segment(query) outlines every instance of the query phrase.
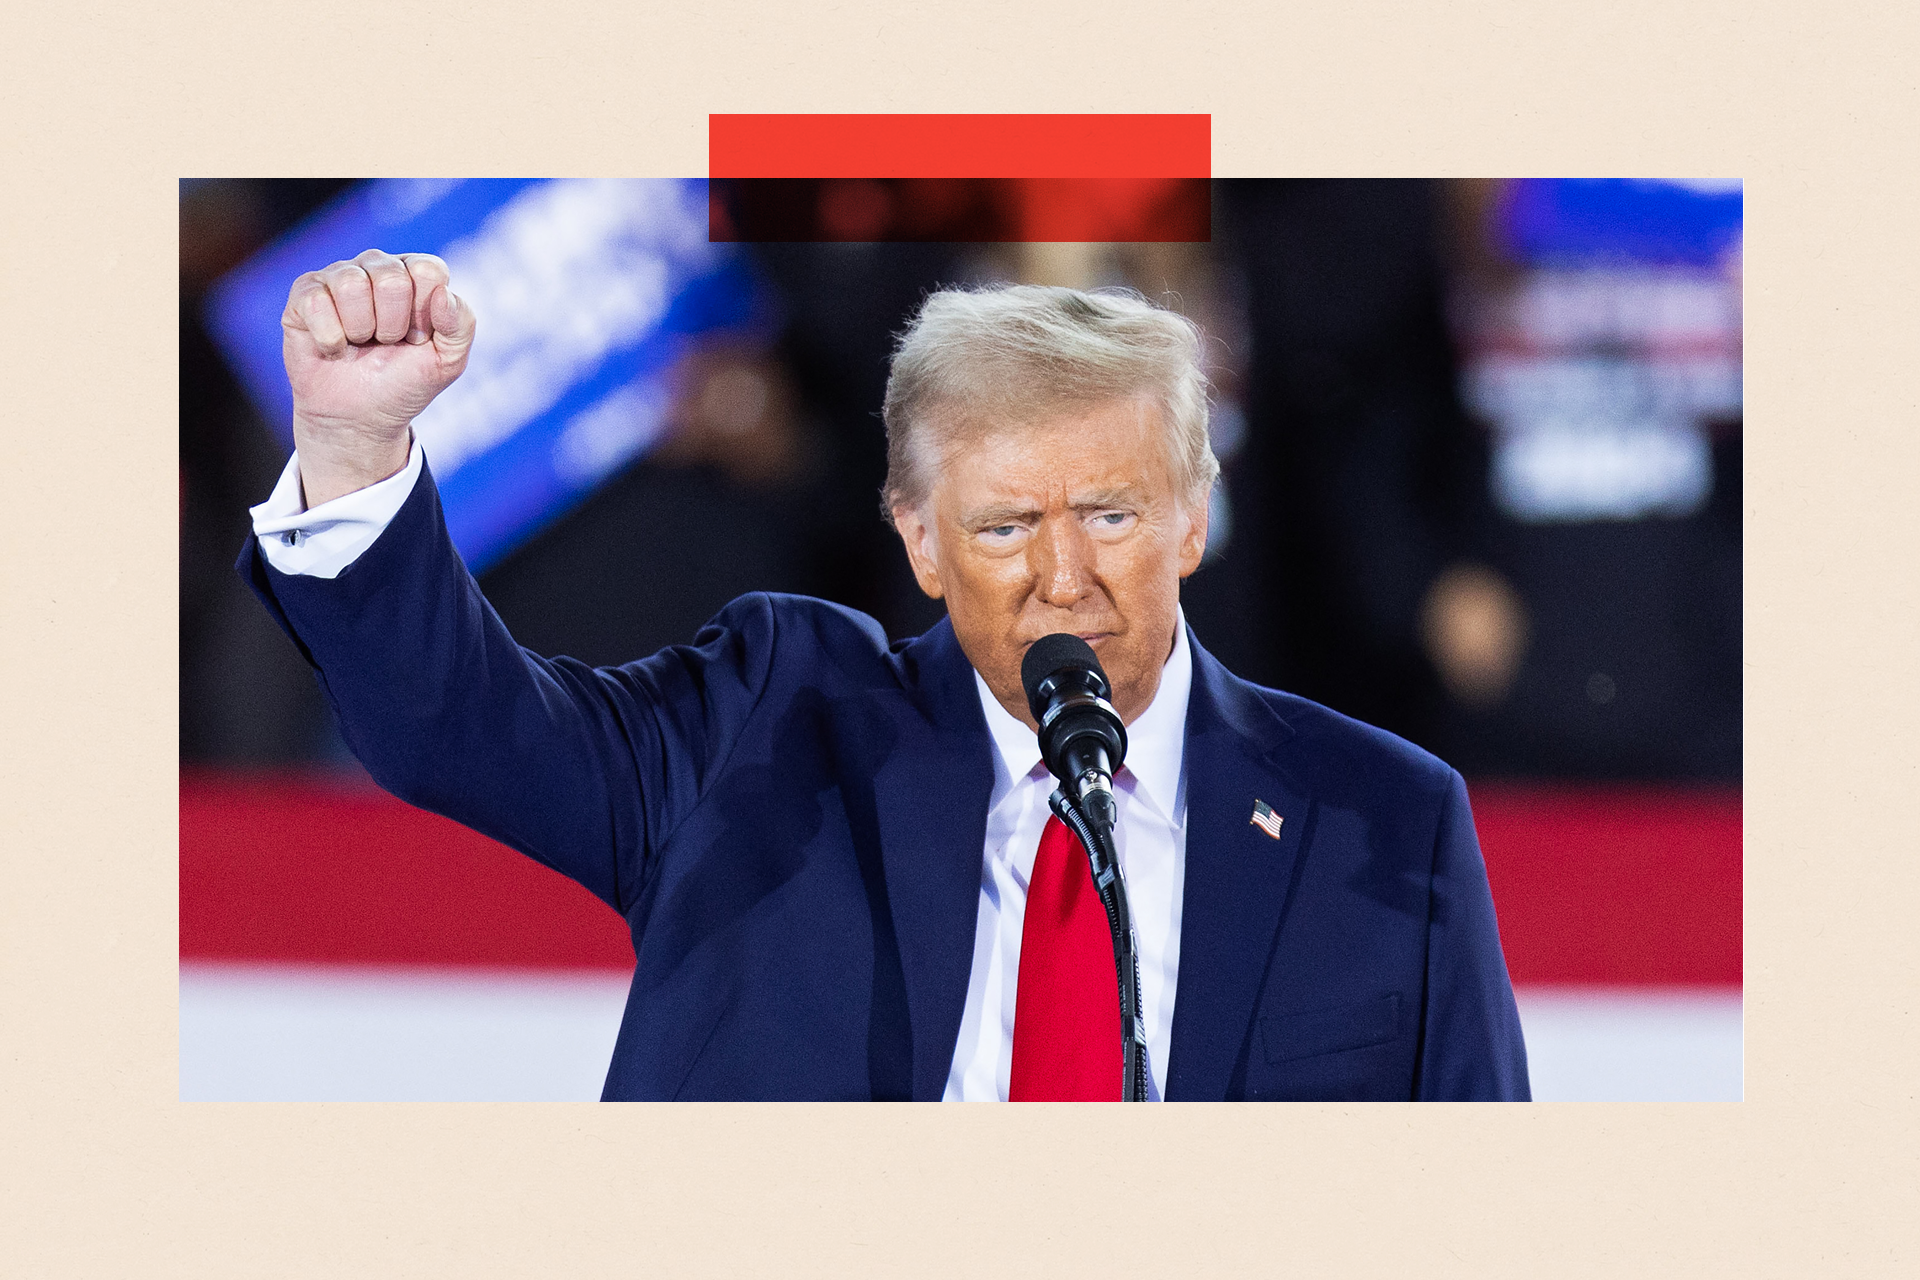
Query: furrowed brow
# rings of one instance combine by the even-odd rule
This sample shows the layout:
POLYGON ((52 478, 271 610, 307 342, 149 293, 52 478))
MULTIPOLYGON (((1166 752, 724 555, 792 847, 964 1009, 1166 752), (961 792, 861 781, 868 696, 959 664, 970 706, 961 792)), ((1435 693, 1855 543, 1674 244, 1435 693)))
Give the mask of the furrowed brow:
POLYGON ((1076 496, 1070 507, 1077 512, 1084 512, 1115 508, 1133 508, 1139 505, 1137 489, 1129 484, 1076 496))
POLYGON ((1036 520, 1041 512, 1014 504, 1003 504, 985 506, 963 513, 961 520, 962 527, 970 529, 992 528, 1003 524, 1018 523, 1036 520))

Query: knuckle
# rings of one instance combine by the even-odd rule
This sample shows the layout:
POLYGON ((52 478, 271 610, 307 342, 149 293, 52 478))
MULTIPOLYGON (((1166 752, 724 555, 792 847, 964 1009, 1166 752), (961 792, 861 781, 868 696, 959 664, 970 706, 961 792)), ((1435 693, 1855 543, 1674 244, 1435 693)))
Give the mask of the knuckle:
POLYGON ((329 290, 337 296, 344 295, 359 295, 370 289, 370 280, 366 273, 356 265, 348 264, 346 268, 329 274, 326 283, 329 290))
POLYGON ((450 272, 445 262, 436 255, 421 253, 406 255, 404 261, 407 269, 416 280, 430 280, 441 283, 447 282, 450 278, 450 272))

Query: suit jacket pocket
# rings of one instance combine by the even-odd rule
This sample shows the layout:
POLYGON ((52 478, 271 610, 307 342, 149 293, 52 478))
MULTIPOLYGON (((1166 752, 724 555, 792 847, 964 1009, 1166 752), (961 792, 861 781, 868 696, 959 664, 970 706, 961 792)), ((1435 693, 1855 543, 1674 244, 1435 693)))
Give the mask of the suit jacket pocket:
POLYGON ((1279 1014, 1261 1018, 1261 1032, 1266 1061, 1271 1064, 1377 1046, 1394 1040, 1398 1036, 1400 1000, 1398 993, 1332 1007, 1279 1014))

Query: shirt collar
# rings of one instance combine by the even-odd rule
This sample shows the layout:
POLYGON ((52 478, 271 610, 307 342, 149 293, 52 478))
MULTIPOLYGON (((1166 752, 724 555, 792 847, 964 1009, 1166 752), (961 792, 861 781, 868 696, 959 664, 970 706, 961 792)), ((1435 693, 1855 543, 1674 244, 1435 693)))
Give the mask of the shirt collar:
MULTIPOLYGON (((1174 648, 1165 665, 1153 703, 1126 729, 1128 742, 1125 764, 1116 785, 1129 787, 1171 823, 1179 805, 1187 712, 1191 691, 1192 663, 1183 611, 1177 610, 1174 648)), ((975 683, 995 749, 995 782, 988 806, 991 813, 1017 784, 1037 771, 1044 772, 1036 733, 1002 707, 976 670, 975 683)))

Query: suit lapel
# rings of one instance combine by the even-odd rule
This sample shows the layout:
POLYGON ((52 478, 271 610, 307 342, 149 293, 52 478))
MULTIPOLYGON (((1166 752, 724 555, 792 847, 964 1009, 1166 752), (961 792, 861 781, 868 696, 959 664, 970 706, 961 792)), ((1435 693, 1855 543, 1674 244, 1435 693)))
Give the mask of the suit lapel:
MULTIPOLYGON (((1313 801, 1270 757, 1293 731, 1258 695, 1205 652, 1189 632, 1194 668, 1185 753, 1188 812, 1179 971, 1166 1091, 1171 1100, 1224 1098, 1247 1034, 1313 801), (1255 800, 1264 801, 1282 821, 1278 841, 1251 822, 1255 800)), ((875 773, 874 790, 887 901, 898 946, 912 1044, 911 1097, 938 1101, 944 1091, 965 1003, 975 941, 987 804, 992 785, 992 747, 969 666, 945 620, 898 655, 907 706, 901 707, 900 740, 875 773)))
POLYGON ((944 1091, 963 1014, 973 955, 981 879, 987 804, 992 788, 992 748, 970 666, 945 620, 897 655, 910 708, 901 708, 900 740, 877 771, 874 785, 887 899, 898 944, 912 1046, 911 1095, 915 1100, 938 1100, 944 1091))
POLYGON ((1246 1037, 1308 821, 1311 796, 1277 768, 1270 755, 1293 731, 1256 693, 1201 649, 1189 633, 1195 663, 1184 762, 1187 785, 1187 820, 1180 956, 1167 1077, 1170 1100, 1223 1100, 1246 1037), (1277 840, 1251 821, 1256 800, 1264 802, 1282 822, 1277 840))

